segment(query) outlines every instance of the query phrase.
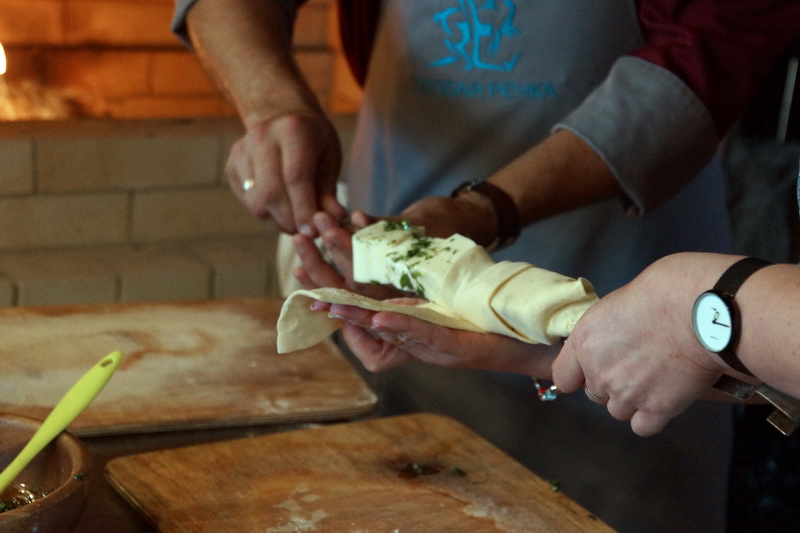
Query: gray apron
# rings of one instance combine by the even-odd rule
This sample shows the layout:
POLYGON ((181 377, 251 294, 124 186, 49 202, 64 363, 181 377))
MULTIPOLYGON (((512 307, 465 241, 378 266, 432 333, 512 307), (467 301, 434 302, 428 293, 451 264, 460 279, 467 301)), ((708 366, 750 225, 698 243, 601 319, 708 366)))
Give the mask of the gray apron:
MULTIPOLYGON (((616 58, 643 44, 633 2, 585 0, 435 0, 413 1, 387 0, 370 68, 347 174, 349 206, 376 215, 396 214, 409 204, 425 196, 446 195, 464 180, 485 178, 541 140, 604 79, 616 58)), ((559 480, 562 490, 619 531, 723 531, 727 472, 731 438, 729 406, 698 404, 657 437, 643 439, 578 393, 545 405, 537 401, 529 378, 519 375, 446 369, 413 363, 377 376, 383 415, 416 411, 439 412, 461 420, 544 478, 559 480)), ((627 218, 617 200, 570 212, 528 227, 515 245, 497 254, 497 258, 525 261, 568 275, 587 277, 602 295, 626 283, 660 256, 683 250, 729 251, 730 240, 721 167, 716 161, 676 197, 642 219, 627 218)))

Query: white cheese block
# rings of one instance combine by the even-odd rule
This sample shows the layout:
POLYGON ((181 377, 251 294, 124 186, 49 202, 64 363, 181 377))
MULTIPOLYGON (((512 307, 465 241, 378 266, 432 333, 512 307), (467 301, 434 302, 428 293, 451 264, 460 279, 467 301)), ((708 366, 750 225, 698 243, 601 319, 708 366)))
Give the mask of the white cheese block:
POLYGON ((457 234, 445 239, 426 237, 423 229, 419 227, 381 221, 358 232, 353 236, 353 275, 356 282, 390 284, 399 289, 415 293, 419 297, 440 304, 447 304, 446 294, 452 290, 443 293, 442 289, 454 283, 463 285, 470 282, 475 275, 492 266, 494 262, 485 250, 470 239, 457 234), (455 278, 450 274, 459 273, 455 278))
POLYGON ((352 238, 353 270, 353 276, 355 280, 361 283, 392 284, 386 262, 386 257, 403 246, 406 241, 414 238, 415 234, 421 234, 421 229, 401 223, 391 224, 384 221, 371 225, 357 232, 352 238))
POLYGON ((574 279, 521 262, 495 262, 484 248, 464 236, 454 235, 445 239, 426 237, 421 227, 382 221, 361 230, 353 236, 354 280, 390 284, 400 289, 410 291, 472 324, 482 330, 509 335, 524 341, 549 344, 569 334, 580 316, 598 299, 590 283, 584 279, 574 279))

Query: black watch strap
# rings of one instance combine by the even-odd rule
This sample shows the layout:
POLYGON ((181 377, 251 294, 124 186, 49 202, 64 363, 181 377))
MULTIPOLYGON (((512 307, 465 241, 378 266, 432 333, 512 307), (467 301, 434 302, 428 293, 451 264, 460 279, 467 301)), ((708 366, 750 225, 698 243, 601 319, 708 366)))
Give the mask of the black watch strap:
POLYGON ((736 262, 727 269, 719 279, 714 287, 714 290, 733 298, 745 280, 758 270, 771 264, 769 261, 754 257, 746 257, 736 262))
MULTIPOLYGON (((746 257, 736 262, 732 265, 724 272, 715 285, 713 290, 728 297, 732 305, 736 305, 734 299, 736 294, 744 282, 755 272, 773 263, 759 258, 751 257, 746 257)), ((748 375, 753 375, 741 361, 735 351, 739 339, 740 331, 736 331, 731 344, 717 354, 733 369, 748 375)), ((738 308, 732 310, 738 314, 738 308)))
POLYGON ((521 231, 521 225, 519 212, 511 197, 503 190, 489 182, 472 180, 463 183, 450 194, 454 198, 463 193, 473 191, 487 198, 492 204, 497 219, 497 234, 494 242, 486 248, 490 251, 507 246, 515 242, 521 231))

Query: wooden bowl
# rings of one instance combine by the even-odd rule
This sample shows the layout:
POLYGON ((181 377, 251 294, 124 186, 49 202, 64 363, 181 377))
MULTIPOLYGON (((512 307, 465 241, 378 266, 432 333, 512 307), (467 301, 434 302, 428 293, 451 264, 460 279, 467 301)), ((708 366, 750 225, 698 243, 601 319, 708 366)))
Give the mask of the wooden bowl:
MULTIPOLYGON (((32 502, 0 514, 0 533, 50 532, 55 533, 67 533, 73 531, 86 500, 89 463, 89 454, 84 444, 70 433, 64 431, 46 447, 20 474, 0 499, 6 502, 20 490, 14 488, 23 482, 28 489, 45 492, 46 496, 36 499, 32 502)), ((41 424, 40 420, 14 415, 0 415, 0 468, 5 468, 23 447, 41 424)))

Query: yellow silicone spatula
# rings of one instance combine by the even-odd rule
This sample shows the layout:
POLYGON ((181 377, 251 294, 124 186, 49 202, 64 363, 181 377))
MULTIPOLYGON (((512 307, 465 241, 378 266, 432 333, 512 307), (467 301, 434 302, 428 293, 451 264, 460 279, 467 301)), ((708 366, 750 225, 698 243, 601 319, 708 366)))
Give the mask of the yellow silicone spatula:
POLYGON ((122 355, 120 351, 115 351, 103 358, 96 364, 79 380, 75 383, 53 409, 26 445, 9 465, 0 474, 0 495, 4 491, 33 458, 66 428, 96 397, 109 380, 119 365, 122 355))

